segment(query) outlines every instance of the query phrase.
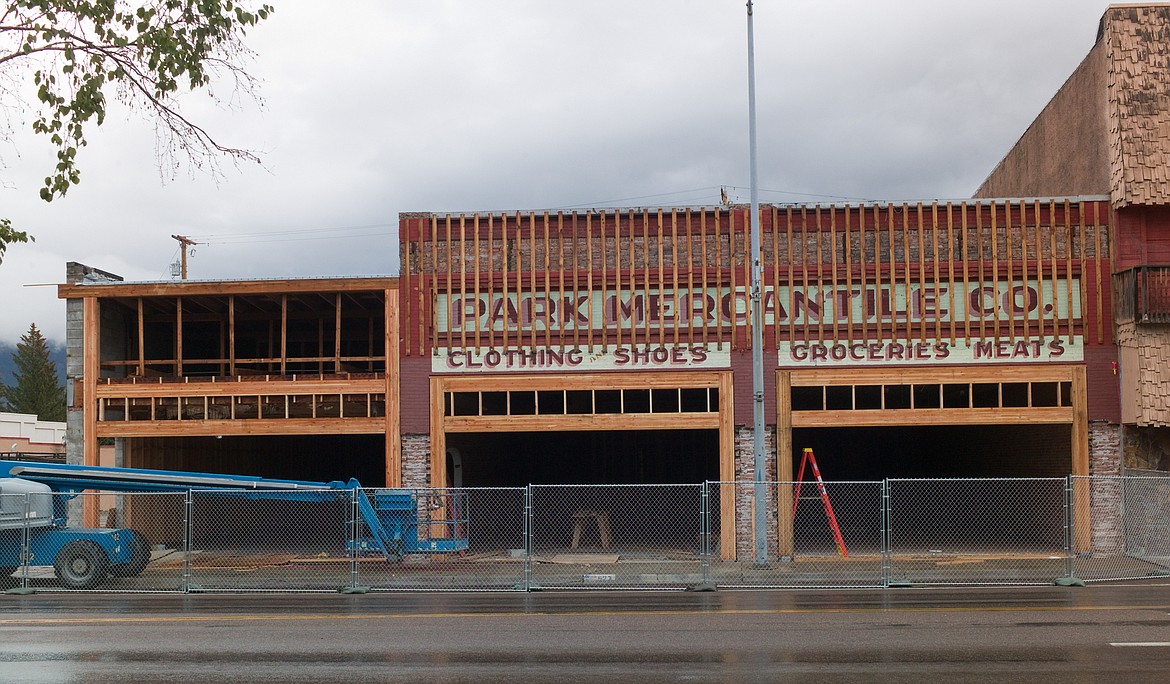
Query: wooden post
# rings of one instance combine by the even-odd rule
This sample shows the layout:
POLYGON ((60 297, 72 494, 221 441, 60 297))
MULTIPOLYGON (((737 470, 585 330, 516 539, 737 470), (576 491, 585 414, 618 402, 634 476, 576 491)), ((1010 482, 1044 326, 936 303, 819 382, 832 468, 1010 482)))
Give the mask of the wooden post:
MULTIPOLYGON (((721 482, 732 483, 735 479, 735 456, 734 389, 732 372, 721 373, 719 385, 719 411, 720 417, 719 440, 720 445, 719 466, 719 475, 721 482)), ((720 487, 720 537, 721 559, 732 561, 736 560, 736 527, 735 484, 725 484, 720 487)))
POLYGON ((793 486, 789 483, 792 479, 792 420, 790 399, 791 395, 791 371, 776 371, 776 419, 777 481, 778 545, 778 556, 792 558, 794 554, 793 486))
MULTIPOLYGON (((97 297, 84 297, 83 302, 83 382, 82 400, 83 412, 83 463, 88 466, 99 466, 99 447, 97 433, 97 418, 98 400, 96 391, 100 369, 100 311, 97 297)), ((83 524, 87 527, 97 527, 99 523, 99 499, 95 496, 84 496, 83 501, 83 524)))
POLYGON ((399 290, 387 289, 385 293, 384 350, 385 370, 384 412, 386 421, 385 434, 385 482, 387 487, 396 488, 402 486, 401 447, 401 383, 399 349, 400 345, 399 332, 400 319, 399 312, 399 290))

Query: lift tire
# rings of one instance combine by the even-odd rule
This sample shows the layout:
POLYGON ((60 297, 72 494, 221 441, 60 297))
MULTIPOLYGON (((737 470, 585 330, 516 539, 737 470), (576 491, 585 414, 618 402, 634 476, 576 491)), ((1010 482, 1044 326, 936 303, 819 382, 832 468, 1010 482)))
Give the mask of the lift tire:
POLYGON ((135 577, 140 574, 150 561, 151 557, 150 544, 144 535, 135 530, 128 530, 131 538, 128 543, 131 547, 131 559, 129 563, 110 565, 109 575, 116 577, 135 577))
POLYGON ((71 589, 92 589, 102 582, 108 574, 110 564, 107 556, 102 548, 96 542, 84 539, 70 541, 58 553, 54 561, 54 569, 59 582, 64 586, 71 589))

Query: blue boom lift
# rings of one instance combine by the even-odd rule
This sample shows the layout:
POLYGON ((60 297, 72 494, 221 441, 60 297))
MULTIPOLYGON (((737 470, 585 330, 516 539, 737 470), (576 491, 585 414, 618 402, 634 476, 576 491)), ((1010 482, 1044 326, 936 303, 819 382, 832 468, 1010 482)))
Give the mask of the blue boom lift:
POLYGON ((460 492, 443 493, 453 501, 449 507, 431 504, 426 493, 407 489, 362 489, 358 480, 323 482, 268 479, 262 477, 0 460, 0 582, 9 581, 14 570, 21 565, 52 565, 61 585, 77 590, 96 587, 108 577, 137 577, 150 561, 150 543, 139 531, 125 528, 82 528, 67 526, 68 501, 87 489, 124 493, 199 492, 209 495, 287 501, 355 501, 360 527, 349 543, 351 551, 380 553, 390 563, 409 553, 453 553, 467 549, 465 506, 460 492), (430 520, 430 510, 444 510, 443 521, 430 520), (27 557, 22 555, 27 544, 27 557))

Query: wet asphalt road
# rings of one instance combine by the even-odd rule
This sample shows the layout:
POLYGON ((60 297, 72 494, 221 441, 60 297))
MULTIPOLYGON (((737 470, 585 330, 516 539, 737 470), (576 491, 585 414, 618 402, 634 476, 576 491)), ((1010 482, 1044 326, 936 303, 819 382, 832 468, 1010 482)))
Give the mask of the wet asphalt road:
POLYGON ((10 684, 30 682, 477 682, 825 682, 1011 682, 1076 684, 1082 682, 1170 682, 1170 584, 1162 582, 1082 588, 922 589, 843 591, 679 593, 576 592, 519 594, 217 595, 137 595, 40 593, 32 596, 0 596, 0 681, 10 684))

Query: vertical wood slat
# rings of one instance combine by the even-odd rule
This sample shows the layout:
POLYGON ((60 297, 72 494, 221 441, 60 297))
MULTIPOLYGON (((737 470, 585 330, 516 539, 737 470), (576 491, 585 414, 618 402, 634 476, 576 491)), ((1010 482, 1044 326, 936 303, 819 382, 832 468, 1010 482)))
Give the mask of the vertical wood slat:
MULTIPOLYGON (((466 259, 466 215, 459 215, 459 267, 460 289, 460 305, 462 309, 459 316, 460 320, 460 345, 461 351, 467 351, 466 299, 467 288, 466 259)), ((452 294, 448 293, 449 302, 452 294)), ((447 267, 451 270, 451 264, 447 267)))
MULTIPOLYGON (((613 267, 614 289, 617 293, 613 301, 613 326, 614 346, 621 347, 621 315, 620 317, 622 283, 621 278, 621 212, 613 212, 613 267)), ((601 216, 601 235, 605 235, 605 212, 601 216)), ((601 258, 606 258, 606 244, 604 241, 601 245, 601 258)), ((603 327, 603 335, 607 327, 603 327)))
MULTIPOLYGON (((635 261, 636 263, 636 240, 635 213, 632 208, 628 213, 628 247, 627 252, 629 271, 629 290, 632 297, 637 287, 635 261)), ((636 327, 636 321, 631 315, 629 327, 629 342, 631 349, 637 346, 636 327)), ((615 312, 615 317, 618 321, 618 327, 621 327, 620 310, 615 312)))
POLYGON ((694 277, 695 268, 693 236, 693 215, 691 209, 687 207, 684 220, 685 222, 687 293, 688 291, 687 306, 684 317, 687 333, 687 341, 689 345, 694 345, 694 303, 696 295, 694 277))
POLYGON ((1057 232, 1057 209, 1055 200, 1050 200, 1049 207, 1049 242, 1050 250, 1049 254, 1050 274, 1050 279, 1052 286, 1052 291, 1051 295, 1053 308, 1051 321, 1052 337, 1055 339, 1060 337, 1060 314, 1061 310, 1058 274, 1058 248, 1056 236, 1057 232))
MULTIPOLYGON (((842 248, 845 264, 844 264, 846 287, 849 296, 845 298, 846 328, 847 342, 852 345, 855 341, 854 336, 854 324, 852 310, 853 275, 852 244, 850 208, 846 205, 842 209, 843 217, 842 236, 842 248)), ((838 281, 835 263, 839 260, 834 257, 834 270, 833 279, 835 288, 838 281)), ((838 312, 835 316, 835 336, 836 334, 836 321, 841 318, 838 312)), ((834 251, 837 243, 834 239, 834 251)))
MULTIPOLYGON (((887 247, 888 253, 888 260, 887 265, 889 288, 888 300, 897 300, 897 279, 895 237, 894 213, 894 204, 886 204, 887 213, 888 241, 887 247)), ((893 342, 897 340, 896 322, 895 317, 891 315, 889 323, 889 341, 893 342)), ((880 302, 877 306, 877 315, 879 330, 884 329, 883 313, 884 305, 880 302)), ((879 215, 878 209, 875 204, 874 214, 876 220, 879 215)), ((883 342, 883 337, 879 334, 879 342, 883 342)), ((879 299, 887 299, 885 296, 879 299)))
MULTIPOLYGON (((998 288, 1000 280, 999 274, 998 229, 997 217, 998 209, 996 202, 992 202, 990 206, 991 210, 992 254, 992 281, 994 286, 998 288)), ((994 339, 998 341, 1000 338, 999 306, 993 306, 992 314, 993 318, 993 323, 994 339)))
POLYGON ((1043 343, 1046 329, 1045 318, 1048 314, 1044 309, 1044 295, 1045 291, 1044 274, 1044 224, 1040 218, 1040 200, 1035 200, 1032 204, 1032 214, 1035 221, 1035 231, 1033 235, 1035 246, 1032 251, 1035 255, 1035 290, 1037 290, 1037 304, 1035 304, 1035 324, 1041 345, 1043 343))
MULTIPOLYGON (((477 352, 481 350, 483 346, 481 326, 481 317, 479 310, 481 300, 481 246, 480 242, 481 220, 480 214, 476 214, 473 220, 473 251, 474 255, 473 278, 473 283, 476 312, 474 319, 474 345, 477 352)), ((491 301, 488 297, 488 311, 490 312, 491 301)))
MULTIPOLYGON (((447 306, 446 304, 447 327, 445 345, 448 350, 454 348, 454 332, 452 327, 453 319, 453 304, 452 300, 453 286, 453 276, 452 239, 453 235, 452 216, 448 213, 444 220, 445 230, 446 266, 445 270, 446 280, 445 289, 447 306)), ((436 269, 439 264, 436 260, 436 269)))
MULTIPOLYGON (((736 307, 735 301, 736 289, 735 250, 735 210, 728 209, 728 268, 731 285, 729 313, 730 322, 720 322, 720 339, 722 339, 725 327, 729 327, 730 338, 728 340, 733 353, 736 349, 736 317, 735 313, 736 307)), ((720 246, 722 249, 722 226, 721 228, 720 246)), ((723 282, 722 268, 720 278, 723 282)))
MULTIPOLYGON (((978 251, 978 275, 977 284, 982 285, 985 281, 985 264, 984 251, 981 237, 983 232, 982 206, 978 203, 975 204, 976 226, 976 235, 975 246, 978 251)), ((979 335, 981 339, 986 339, 986 312, 984 307, 980 305, 979 335)))
MULTIPOLYGON (((536 278, 537 272, 537 235, 536 216, 535 212, 530 211, 528 216, 529 230, 529 293, 534 294, 538 291, 536 278)), ((537 327, 534 314, 530 324, 530 349, 535 350, 538 346, 537 327)), ((518 308, 518 335, 523 326, 523 315, 518 308)), ((535 304, 531 302, 533 315, 535 312, 535 304)), ((518 231, 518 242, 521 236, 518 231)))
POLYGON ((1073 286, 1074 242, 1072 224, 1072 202, 1066 199, 1064 203, 1064 219, 1062 231, 1065 245, 1064 252, 1064 259, 1066 283, 1065 293, 1066 301, 1065 311, 1067 320, 1068 343, 1071 345, 1074 341, 1074 299, 1073 286))
POLYGON ((288 317, 288 298, 287 294, 281 294, 281 319, 280 342, 280 371, 281 375, 287 375, 287 339, 288 317))
MULTIPOLYGON (((665 341, 665 319, 662 312, 663 293, 665 289, 664 244, 664 217, 663 210, 659 208, 656 215, 657 251, 657 261, 656 268, 657 272, 658 296, 657 310, 652 314, 658 318, 658 344, 663 345, 665 341)), ((646 292, 647 304, 647 316, 651 316, 651 300, 650 293, 646 292)))
POLYGON ((786 210, 787 266, 787 272, 785 278, 785 282, 788 287, 787 317, 788 321, 788 339, 791 344, 796 341, 795 328, 796 311, 795 306, 795 282, 794 231, 793 227, 794 219, 793 207, 789 205, 786 210))
POLYGON ((1097 326, 1096 343, 1101 344, 1105 342, 1103 299, 1104 284, 1103 279, 1101 251, 1102 247, 1101 239, 1100 202, 1093 202, 1094 218, 1094 249, 1096 296, 1096 318, 1097 326))
MULTIPOLYGON (((412 281, 412 273, 414 266, 411 261, 411 257, 413 242, 413 227, 416 223, 412 220, 407 220, 404 227, 400 258, 402 263, 400 280, 404 291, 408 294, 405 299, 405 320, 410 321, 417 317, 412 310, 412 298, 409 294, 413 292, 412 281)), ((412 331, 407 329, 402 352, 406 356, 412 356, 412 351, 410 342, 412 331)))
POLYGON ((1090 322, 1088 316, 1088 303, 1087 280, 1089 271, 1086 244, 1087 233, 1086 222, 1087 208, 1083 201, 1080 205, 1078 228, 1079 242, 1079 252, 1081 264, 1079 280, 1080 286, 1080 306, 1082 322, 1082 335, 1086 340, 1089 335, 1090 322))
MULTIPOLYGON (((932 220, 933 267, 934 285, 933 293, 934 297, 934 316, 933 320, 935 332, 934 336, 936 343, 942 339, 942 330, 943 322, 937 313, 940 307, 938 288, 940 281, 940 273, 939 224, 938 202, 932 202, 931 210, 932 220)), ((948 282, 948 290, 953 292, 953 277, 948 282)), ((953 312, 953 308, 947 310, 953 312)))
POLYGON ((143 297, 137 297, 137 336, 138 356, 137 373, 139 377, 145 377, 145 353, 144 348, 145 342, 144 323, 145 325, 144 304, 143 297))
MULTIPOLYGON (((438 244, 438 215, 433 215, 431 223, 431 240, 428 246, 429 263, 427 267, 428 275, 427 279, 429 302, 428 312, 431 334, 430 350, 433 355, 439 347, 438 329, 435 323, 437 303, 435 296, 439 274, 437 266, 438 262, 437 256, 438 244)), ((424 321, 420 315, 420 333, 425 334, 424 321)))
MULTIPOLYGON (((643 294, 648 294, 652 286, 651 280, 652 276, 650 265, 650 246, 651 242, 650 223, 650 214, 648 209, 644 209, 642 213, 642 225, 643 245, 642 252, 643 294)), ((643 311, 643 322, 644 348, 649 349, 651 345, 651 320, 648 301, 643 311)))
POLYGON ((779 292, 782 284, 779 273, 780 256, 778 219, 780 214, 773 205, 770 209, 770 223, 772 242, 772 302, 773 316, 771 324, 773 343, 774 348, 778 349, 780 341, 780 321, 779 317, 780 301, 779 292))
MULTIPOLYGON (((801 284, 802 296, 806 296, 809 289, 808 236, 808 220, 807 207, 802 205, 800 215, 801 226, 800 239, 800 260, 802 277, 801 284)), ((805 298, 800 321, 803 334, 802 341, 810 341, 810 337, 807 301, 805 298)), ((795 303, 794 310, 790 313, 795 318, 795 303)))
MULTIPOLYGON (((839 323, 840 317, 838 309, 839 298, 834 298, 839 286, 837 248, 837 223, 836 218, 837 212, 835 207, 829 207, 829 221, 830 245, 829 254, 832 266, 831 271, 831 286, 828 291, 835 294, 830 297, 835 299, 832 303, 833 317, 832 325, 834 342, 839 339, 839 323)), ((824 315, 822 310, 822 321, 824 315)))
MULTIPOLYGON (((614 212, 615 286, 615 327, 616 345, 620 347, 622 338, 620 320, 616 315, 620 300, 622 283, 621 272, 620 212, 614 212)), ((600 288, 604 294, 609 288, 609 280, 607 276, 608 256, 605 216, 602 212, 601 217, 600 239, 601 243, 601 273, 602 277, 600 288)), ((590 236, 590 245, 588 250, 589 278, 591 284, 593 271, 591 213, 587 218, 587 232, 590 236)), ((608 325, 604 322, 606 314, 603 310, 603 322, 601 328, 601 345, 604 350, 608 344, 608 325)), ((591 323, 589 335, 589 347, 592 351, 593 341, 593 327, 591 323)))
MULTIPOLYGON (((671 233, 672 289, 672 298, 675 303, 672 307, 673 317, 673 344, 678 346, 680 339, 680 321, 678 304, 680 300, 679 293, 679 261, 678 238, 678 217, 676 209, 671 209, 671 233)), ((660 301, 664 301, 665 297, 660 296, 660 301)))
POLYGON ((721 350, 724 342, 724 322, 722 318, 722 306, 717 305, 722 296, 725 281, 723 273, 722 244, 722 211, 717 208, 714 215, 714 264, 715 284, 718 291, 715 322, 715 334, 717 347, 721 350))
MULTIPOLYGON (((593 238, 593 217, 594 213, 591 209, 586 215, 585 223, 586 261, 586 289, 589 295, 589 303, 591 313, 594 287, 593 238)), ((594 346, 594 327, 591 322, 586 332, 588 350, 592 353, 594 346)), ((606 265, 606 260, 603 253, 602 266, 603 279, 600 286, 603 294, 608 287, 604 276, 606 265)), ((604 322, 605 315, 603 311, 603 323, 601 327, 601 345, 606 345, 606 326, 604 322)), ((602 246, 605 244, 603 229, 602 234, 602 246)))
POLYGON ((956 339, 955 302, 955 256, 954 211, 953 202, 948 201, 946 206, 947 222, 947 244, 948 290, 948 309, 951 313, 949 325, 949 343, 954 346, 956 339))
MULTIPOLYGON (((562 307, 566 297, 565 266, 564 249, 565 245, 564 234, 564 218, 563 211, 557 211, 558 276, 558 298, 562 307)), ((560 318, 564 322, 559 326, 560 350, 564 351, 568 335, 565 327, 568 323, 568 316, 563 312, 560 318)), ((578 303, 574 292, 572 303, 574 311, 577 309, 578 303)), ((573 325, 574 331, 578 327, 576 321, 577 316, 573 315, 573 325)))
MULTIPOLYGON (((964 318, 964 327, 965 339, 971 340, 971 324, 969 266, 971 259, 969 248, 970 243, 968 214, 969 209, 965 201, 960 204, 961 225, 960 229, 962 237, 959 244, 963 272, 964 296, 967 302, 964 308, 968 313, 964 318)), ((978 211, 978 205, 975 210, 978 211)))
POLYGON ((334 372, 339 373, 343 372, 341 358, 342 360, 342 323, 343 319, 342 312, 342 294, 339 292, 335 294, 335 318, 334 361, 334 372))
MULTIPOLYGON (((496 334, 494 320, 492 313, 496 296, 496 278, 497 272, 494 265, 494 239, 495 217, 494 213, 489 213, 487 225, 487 235, 486 264, 489 276, 487 298, 489 303, 488 308, 487 326, 488 332, 488 343, 490 347, 496 347, 496 334)), ((504 243, 501 239, 501 252, 504 243)), ((506 311, 506 300, 504 304, 506 311)))
MULTIPOLYGON (((504 212, 501 216, 501 269, 502 281, 501 295, 503 303, 502 316, 502 346, 507 349, 509 345, 509 331, 510 325, 508 312, 510 304, 509 299, 509 250, 508 227, 508 215, 504 212)), ((515 221, 519 224, 519 212, 515 221)), ((517 227, 517 235, 520 233, 517 227)))
MULTIPOLYGON (((702 342, 705 347, 709 342, 709 325, 710 317, 706 306, 709 289, 708 273, 710 266, 708 260, 707 211, 702 211, 700 215, 700 246, 702 266, 701 275, 701 284, 704 300, 704 314, 702 318, 702 342)), ((718 305, 715 310, 718 311, 718 305)))
MULTIPOLYGON (((574 305, 581 300, 579 276, 581 269, 579 254, 580 241, 578 213, 575 209, 571 214, 570 221, 572 236, 572 247, 570 251, 572 258, 572 281, 574 305)), ((593 313, 592 306, 593 297, 591 290, 587 290, 589 295, 586 304, 587 315, 589 319, 588 330, 592 330, 593 313)), ((574 318, 573 343, 575 349, 580 349, 580 326, 574 318)))
POLYGON ((910 208, 908 203, 903 203, 901 207, 902 227, 901 235, 902 239, 904 295, 906 314, 905 331, 905 341, 908 346, 913 340, 913 321, 910 314, 913 283, 913 275, 911 269, 910 216, 910 208))
MULTIPOLYGON (((550 298, 551 291, 550 286, 551 277, 550 270, 550 238, 549 211, 543 211, 543 235, 544 257, 542 261, 544 286, 545 318, 545 348, 549 349, 552 345, 551 336, 553 332, 551 323, 550 298)), ((533 324, 535 329, 536 322, 534 319, 533 324)))
MULTIPOLYGON (((818 203, 814 212, 816 227, 815 239, 816 243, 815 255, 816 261, 816 280, 815 289, 823 291, 824 276, 823 263, 823 216, 822 207, 818 203)), ((825 310, 822 302, 821 312, 817 319, 817 329, 818 339, 823 340, 825 336, 824 316, 825 310)), ((805 291, 806 299, 806 308, 811 293, 807 287, 805 291)))
POLYGON ((918 310, 920 319, 919 324, 919 341, 925 343, 927 336, 927 321, 924 312, 924 294, 926 285, 925 222, 923 203, 919 202, 916 209, 917 216, 918 288, 917 294, 914 298, 916 303, 907 300, 907 317, 912 319, 916 307, 918 310))

